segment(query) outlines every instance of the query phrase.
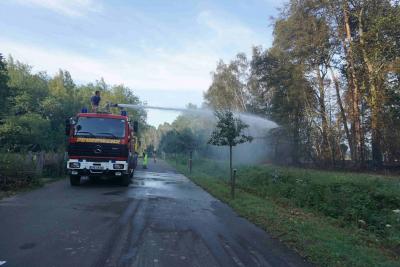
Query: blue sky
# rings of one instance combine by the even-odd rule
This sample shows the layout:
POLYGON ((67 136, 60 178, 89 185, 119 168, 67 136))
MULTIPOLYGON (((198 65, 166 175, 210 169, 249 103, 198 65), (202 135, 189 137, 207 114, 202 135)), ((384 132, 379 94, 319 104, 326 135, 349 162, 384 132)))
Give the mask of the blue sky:
MULTIPOLYGON (((110 84, 125 84, 150 105, 154 105, 184 107, 189 102, 201 105, 203 93, 211 83, 210 72, 214 70, 218 59, 228 61, 240 51, 249 54, 253 45, 261 45, 266 48, 270 46, 272 41, 272 31, 270 17, 278 15, 277 7, 283 5, 283 1, 263 0, 210 0, 206 1, 174 0, 113 1, 99 0, 0 0, 0 53, 13 55, 17 59, 33 66, 35 71, 46 71, 52 75, 60 68, 70 71, 74 80, 80 83, 94 81, 102 77, 110 84)), ((177 114, 152 111, 148 111, 148 122, 155 126, 166 121, 171 122, 177 114)))

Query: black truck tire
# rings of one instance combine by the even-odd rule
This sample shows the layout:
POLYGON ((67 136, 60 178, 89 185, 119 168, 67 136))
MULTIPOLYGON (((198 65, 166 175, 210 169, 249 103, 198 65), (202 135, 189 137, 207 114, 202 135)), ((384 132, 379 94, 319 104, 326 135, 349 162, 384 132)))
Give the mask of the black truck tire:
POLYGON ((76 175, 70 175, 70 185, 73 186, 79 186, 80 184, 80 176, 76 175))
POLYGON ((122 176, 120 181, 122 186, 129 186, 129 185, 131 181, 131 176, 130 174, 126 174, 122 176))

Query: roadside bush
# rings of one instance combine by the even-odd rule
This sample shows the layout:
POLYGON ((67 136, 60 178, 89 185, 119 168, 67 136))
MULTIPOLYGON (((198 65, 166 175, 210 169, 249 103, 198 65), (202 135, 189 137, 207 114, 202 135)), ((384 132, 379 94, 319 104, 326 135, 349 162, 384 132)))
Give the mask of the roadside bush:
POLYGON ((64 152, 48 152, 43 155, 43 167, 42 176, 47 177, 57 177, 61 176, 65 173, 66 169, 64 158, 64 152))
POLYGON ((0 144, 2 148, 8 151, 21 152, 27 149, 33 151, 37 151, 41 149, 46 149, 50 148, 49 136, 51 131, 50 122, 42 117, 38 114, 30 113, 19 115, 20 116, 8 116, 0 126, 0 144))
POLYGON ((289 168, 283 168, 272 166, 247 166, 239 168, 238 179, 238 186, 262 197, 270 197, 301 208, 305 208, 342 221, 343 225, 351 223, 385 238, 392 238, 395 233, 400 237, 400 215, 395 212, 400 206, 400 179, 383 177, 375 175, 318 171, 289 168))
POLYGON ((36 174, 36 169, 37 159, 33 153, 0 153, 0 170, 2 174, 11 176, 15 176, 15 173, 22 172, 31 173, 34 177, 36 174))
POLYGON ((36 184, 40 184, 39 178, 44 177, 60 177, 64 172, 64 158, 62 153, 49 152, 47 153, 36 153, 29 152, 25 153, 0 153, 0 190, 5 191, 14 190, 20 188, 31 186, 36 184))
POLYGON ((35 162, 34 157, 30 154, 3 153, 5 154, 0 154, 0 190, 5 191, 13 190, 19 188, 26 187, 30 185, 34 182, 37 177, 35 166, 35 162))

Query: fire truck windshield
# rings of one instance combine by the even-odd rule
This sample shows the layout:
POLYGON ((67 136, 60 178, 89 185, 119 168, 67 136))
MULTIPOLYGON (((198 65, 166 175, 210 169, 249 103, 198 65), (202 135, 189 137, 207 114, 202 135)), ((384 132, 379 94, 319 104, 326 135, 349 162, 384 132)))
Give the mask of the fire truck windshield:
POLYGON ((77 136, 93 137, 112 138, 123 138, 125 135, 125 120, 121 119, 101 118, 83 117, 79 117, 75 127, 74 135, 77 136))

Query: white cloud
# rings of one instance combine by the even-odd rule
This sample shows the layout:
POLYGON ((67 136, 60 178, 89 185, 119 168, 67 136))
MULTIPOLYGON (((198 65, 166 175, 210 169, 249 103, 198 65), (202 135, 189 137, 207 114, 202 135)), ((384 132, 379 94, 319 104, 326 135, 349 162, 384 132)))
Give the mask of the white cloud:
POLYGON ((250 53, 252 46, 257 45, 264 44, 269 41, 266 37, 255 31, 250 27, 244 24, 233 17, 231 17, 221 14, 217 14, 210 11, 202 11, 197 17, 197 23, 208 28, 214 35, 212 39, 211 37, 205 45, 213 47, 217 50, 228 50, 235 49, 235 53, 242 52, 250 53))
POLYGON ((82 16, 89 12, 98 12, 102 10, 102 6, 99 1, 93 0, 10 0, 23 5, 33 6, 37 6, 43 8, 45 8, 64 15, 73 17, 82 16))
POLYGON ((198 14, 197 21, 200 25, 205 25, 211 29, 216 32, 219 38, 228 36, 228 39, 235 39, 238 37, 255 37, 252 35, 255 35, 251 29, 238 22, 233 19, 225 18, 210 11, 204 11, 198 14))
POLYGON ((183 53, 170 54, 163 51, 152 51, 152 53, 144 53, 139 56, 120 49, 112 49, 104 54, 103 58, 93 58, 70 51, 29 45, 0 38, 0 42, 2 45, 2 53, 6 55, 10 54, 16 59, 33 66, 35 71, 47 70, 50 74, 56 73, 59 68, 69 70, 74 79, 85 82, 89 82, 104 77, 107 82, 113 84, 124 84, 135 89, 187 90, 201 91, 206 90, 210 82, 210 77, 209 72, 215 66, 215 61, 207 55, 203 54, 189 53, 181 52, 183 53))
MULTIPOLYGON (((146 45, 132 50, 128 50, 116 45, 109 44, 107 48, 97 46, 92 47, 98 56, 90 56, 76 52, 70 49, 47 47, 29 44, 11 39, 0 39, 2 53, 12 55, 19 60, 34 66, 34 70, 45 70, 52 74, 60 68, 70 71, 74 79, 83 82, 89 82, 104 77, 107 82, 113 84, 118 84, 122 83, 134 89, 186 90, 201 92, 207 90, 211 82, 210 72, 214 70, 219 59, 230 60, 239 52, 251 52, 251 46, 265 43, 261 35, 255 32, 250 28, 236 20, 206 11, 199 14, 197 20, 202 29, 202 34, 194 34, 192 39, 184 41, 177 39, 175 44, 176 48, 166 49, 162 43, 151 43, 151 40, 146 40, 146 45)), ((33 2, 53 2, 49 0, 27 0, 33 2)), ((159 35, 169 34, 162 29, 159 35)), ((85 4, 93 1, 86 0, 85 4)))

